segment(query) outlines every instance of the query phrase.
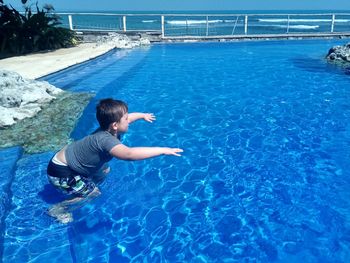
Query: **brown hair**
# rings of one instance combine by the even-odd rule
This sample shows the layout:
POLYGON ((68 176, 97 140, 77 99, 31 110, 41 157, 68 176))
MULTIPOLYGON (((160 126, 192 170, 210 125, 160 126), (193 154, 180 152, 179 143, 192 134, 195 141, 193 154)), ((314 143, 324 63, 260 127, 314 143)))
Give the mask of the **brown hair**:
POLYGON ((102 130, 107 130, 109 127, 111 123, 120 121, 124 114, 128 112, 128 107, 126 103, 122 101, 118 100, 115 100, 111 98, 107 98, 99 101, 99 103, 96 108, 96 117, 99 123, 102 130))

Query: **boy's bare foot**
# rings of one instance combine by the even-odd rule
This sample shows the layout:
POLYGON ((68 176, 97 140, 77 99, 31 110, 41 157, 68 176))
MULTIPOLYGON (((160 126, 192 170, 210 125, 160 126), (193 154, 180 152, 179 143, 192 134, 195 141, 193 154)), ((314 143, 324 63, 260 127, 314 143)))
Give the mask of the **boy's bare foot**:
POLYGON ((73 218, 72 213, 68 212, 64 209, 64 207, 58 205, 54 205, 51 209, 48 210, 48 214, 52 217, 53 217, 60 222, 60 223, 65 224, 69 223, 73 221, 73 218))
POLYGON ((61 223, 63 224, 67 224, 73 222, 73 218, 72 213, 68 212, 61 214, 57 216, 57 220, 61 223))

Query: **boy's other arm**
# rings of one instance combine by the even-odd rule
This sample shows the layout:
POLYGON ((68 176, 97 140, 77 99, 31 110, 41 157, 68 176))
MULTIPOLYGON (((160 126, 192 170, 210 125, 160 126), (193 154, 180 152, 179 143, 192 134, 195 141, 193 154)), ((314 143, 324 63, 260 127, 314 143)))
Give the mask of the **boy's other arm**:
POLYGON ((137 112, 133 113, 129 113, 128 116, 128 122, 131 123, 135 121, 140 119, 144 119, 145 121, 153 123, 152 122, 156 119, 153 113, 140 113, 137 112))
POLYGON ((157 156, 164 154, 164 155, 168 155, 181 156, 179 153, 183 152, 183 150, 178 148, 158 147, 128 147, 122 144, 118 144, 111 149, 110 154, 115 157, 119 159, 126 160, 141 160, 157 156))

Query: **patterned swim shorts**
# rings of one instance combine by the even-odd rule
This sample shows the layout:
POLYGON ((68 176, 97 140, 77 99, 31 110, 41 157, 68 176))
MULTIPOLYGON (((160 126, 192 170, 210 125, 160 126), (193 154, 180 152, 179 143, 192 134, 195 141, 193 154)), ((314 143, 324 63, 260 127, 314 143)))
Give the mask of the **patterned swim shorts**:
POLYGON ((80 197, 85 197, 89 195, 96 187, 94 182, 87 178, 78 174, 71 169, 67 166, 59 165, 52 162, 52 159, 49 163, 47 171, 48 173, 48 178, 50 182, 55 188, 68 195, 74 195, 80 197))
POLYGON ((71 195, 75 195, 81 197, 85 197, 89 195, 95 188, 95 184, 89 180, 79 175, 77 175, 71 178, 60 178, 56 177, 48 176, 49 180, 57 189, 66 194, 71 195))

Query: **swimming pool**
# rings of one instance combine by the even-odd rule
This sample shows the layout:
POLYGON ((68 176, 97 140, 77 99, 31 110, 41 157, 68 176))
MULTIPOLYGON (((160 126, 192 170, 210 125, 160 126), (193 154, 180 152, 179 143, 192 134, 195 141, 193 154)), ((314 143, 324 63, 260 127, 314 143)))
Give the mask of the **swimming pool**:
POLYGON ((1 169, 9 180, 3 183, 3 192, 7 193, 4 203, 2 262, 69 262, 346 262, 350 260, 350 178, 349 174, 350 158, 350 78, 342 71, 326 63, 323 59, 330 46, 347 41, 284 41, 153 45, 149 48, 112 52, 96 60, 46 77, 50 83, 71 91, 93 91, 97 95, 86 108, 71 136, 76 139, 88 134, 98 126, 94 118, 94 107, 99 98, 112 97, 124 100, 129 104, 130 111, 143 111, 156 113, 156 123, 134 123, 122 140, 129 146, 159 145, 180 147, 186 150, 181 158, 167 156, 138 162, 111 161, 112 172, 101 187, 102 197, 74 212, 75 222, 67 226, 57 224, 45 214, 45 210, 56 201, 45 177, 46 166, 52 152, 25 156, 18 147, 2 150, 0 157, 2 161, 1 169))

